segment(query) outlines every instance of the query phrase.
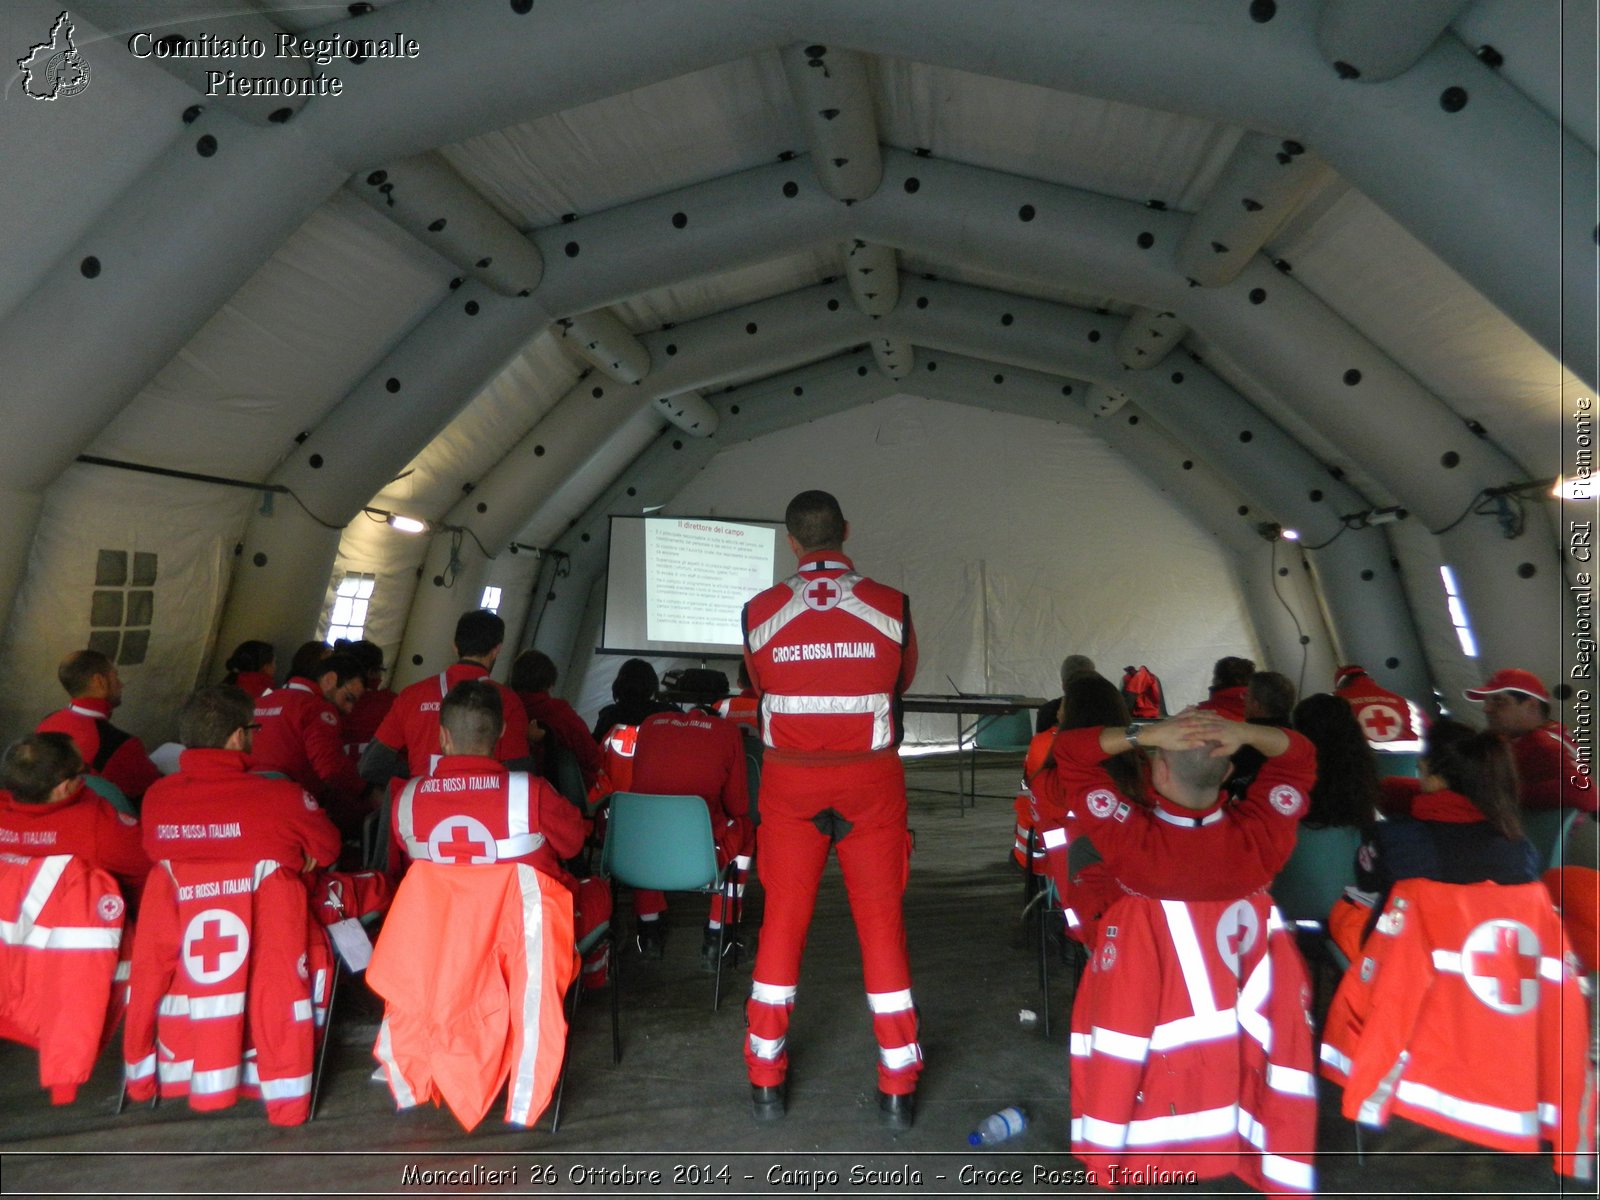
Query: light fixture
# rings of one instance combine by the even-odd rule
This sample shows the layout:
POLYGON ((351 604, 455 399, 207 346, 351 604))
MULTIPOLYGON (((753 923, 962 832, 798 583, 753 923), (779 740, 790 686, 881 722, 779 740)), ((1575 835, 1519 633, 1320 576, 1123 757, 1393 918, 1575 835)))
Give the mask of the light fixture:
POLYGON ((1557 475, 1550 491, 1552 498, 1569 501, 1586 501, 1595 499, 1594 481, 1592 475, 1586 474, 1579 478, 1569 478, 1557 475))
POLYGON ((1346 528, 1359 529, 1395 523, 1409 515, 1406 509, 1396 506, 1389 506, 1370 509, 1342 516, 1340 520, 1346 528))
POLYGON ((1291 528, 1285 528, 1281 530, 1281 535, 1285 540, 1298 541, 1301 535, 1298 530, 1291 528))
POLYGON ((426 533, 429 527, 426 521, 412 517, 392 513, 388 515, 387 522, 391 527, 401 532, 411 534, 426 533))

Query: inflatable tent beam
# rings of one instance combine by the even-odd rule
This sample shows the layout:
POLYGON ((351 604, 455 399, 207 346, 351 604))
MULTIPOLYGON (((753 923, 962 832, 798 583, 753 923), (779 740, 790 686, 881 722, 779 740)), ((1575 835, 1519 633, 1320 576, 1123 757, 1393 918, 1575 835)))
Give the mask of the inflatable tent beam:
POLYGON ((1342 78, 1381 83, 1409 70, 1446 30, 1464 5, 1464 0, 1411 0, 1400 6, 1386 0, 1326 0, 1317 19, 1316 33, 1319 49, 1342 78))

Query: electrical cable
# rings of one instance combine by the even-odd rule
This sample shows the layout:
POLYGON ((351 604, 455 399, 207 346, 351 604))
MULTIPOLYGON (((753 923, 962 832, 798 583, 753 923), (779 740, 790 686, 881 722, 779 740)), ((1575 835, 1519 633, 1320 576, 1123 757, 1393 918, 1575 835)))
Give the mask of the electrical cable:
POLYGON ((1459 525, 1470 515, 1479 511, 1479 506, 1486 497, 1486 490, 1480 490, 1472 499, 1459 516, 1440 529, 1428 531, 1434 535, 1438 536, 1450 531, 1459 525))
POLYGON ((1301 651, 1302 659, 1296 689, 1296 695, 1303 693, 1305 677, 1308 667, 1309 641, 1294 611, 1281 594, 1277 581, 1278 577, 1277 557, 1278 540, 1274 539, 1271 543, 1270 576, 1271 586, 1278 601, 1289 615, 1296 629, 1301 651))

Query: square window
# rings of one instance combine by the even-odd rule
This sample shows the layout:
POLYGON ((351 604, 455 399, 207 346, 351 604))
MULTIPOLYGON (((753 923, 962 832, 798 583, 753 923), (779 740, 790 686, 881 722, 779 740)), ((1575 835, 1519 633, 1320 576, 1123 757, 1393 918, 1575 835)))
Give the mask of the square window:
POLYGON ((335 600, 330 617, 330 624, 340 626, 346 626, 351 623, 353 610, 355 602, 351 597, 341 595, 335 600))
POLYGON ((88 649, 101 653, 114 662, 117 661, 121 637, 120 632, 115 630, 95 630, 90 633, 88 641, 88 649))
POLYGON ((93 592, 91 607, 91 626, 97 628, 115 628, 123 625, 124 603, 124 592, 106 590, 93 592))
POLYGON ((497 613, 501 602, 502 589, 494 586, 485 586, 481 598, 480 607, 489 611, 497 613))
POLYGON ((131 582, 135 587, 151 587, 156 582, 157 574, 157 555, 152 552, 136 552, 133 556, 133 570, 131 582))
POLYGON ((124 552, 103 549, 98 552, 95 581, 96 587, 123 586, 127 582, 128 566, 128 555, 124 552))
POLYGON ((122 638, 121 651, 115 661, 120 665, 137 665, 145 661, 150 638, 150 629, 133 629, 125 632, 122 638))
POLYGON ((137 590, 128 592, 125 622, 128 627, 150 627, 153 623, 153 591, 137 590))

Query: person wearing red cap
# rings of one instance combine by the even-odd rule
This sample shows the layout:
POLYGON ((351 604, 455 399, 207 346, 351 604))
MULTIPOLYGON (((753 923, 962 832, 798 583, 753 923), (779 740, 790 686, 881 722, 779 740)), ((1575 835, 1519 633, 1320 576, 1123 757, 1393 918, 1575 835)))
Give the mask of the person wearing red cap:
POLYGON ((1569 807, 1591 812, 1597 811, 1596 790, 1574 742, 1564 727, 1550 716, 1550 696, 1541 680, 1529 671, 1510 668, 1495 672, 1482 687, 1464 691, 1467 699, 1483 704, 1486 725, 1511 741, 1518 778, 1518 794, 1521 807, 1528 809, 1569 807))
POLYGON ((1405 698, 1378 685, 1360 665, 1339 666, 1334 677, 1334 693, 1348 703, 1369 743, 1376 747, 1394 750, 1410 747, 1420 749, 1420 731, 1413 717, 1410 704, 1405 698))

